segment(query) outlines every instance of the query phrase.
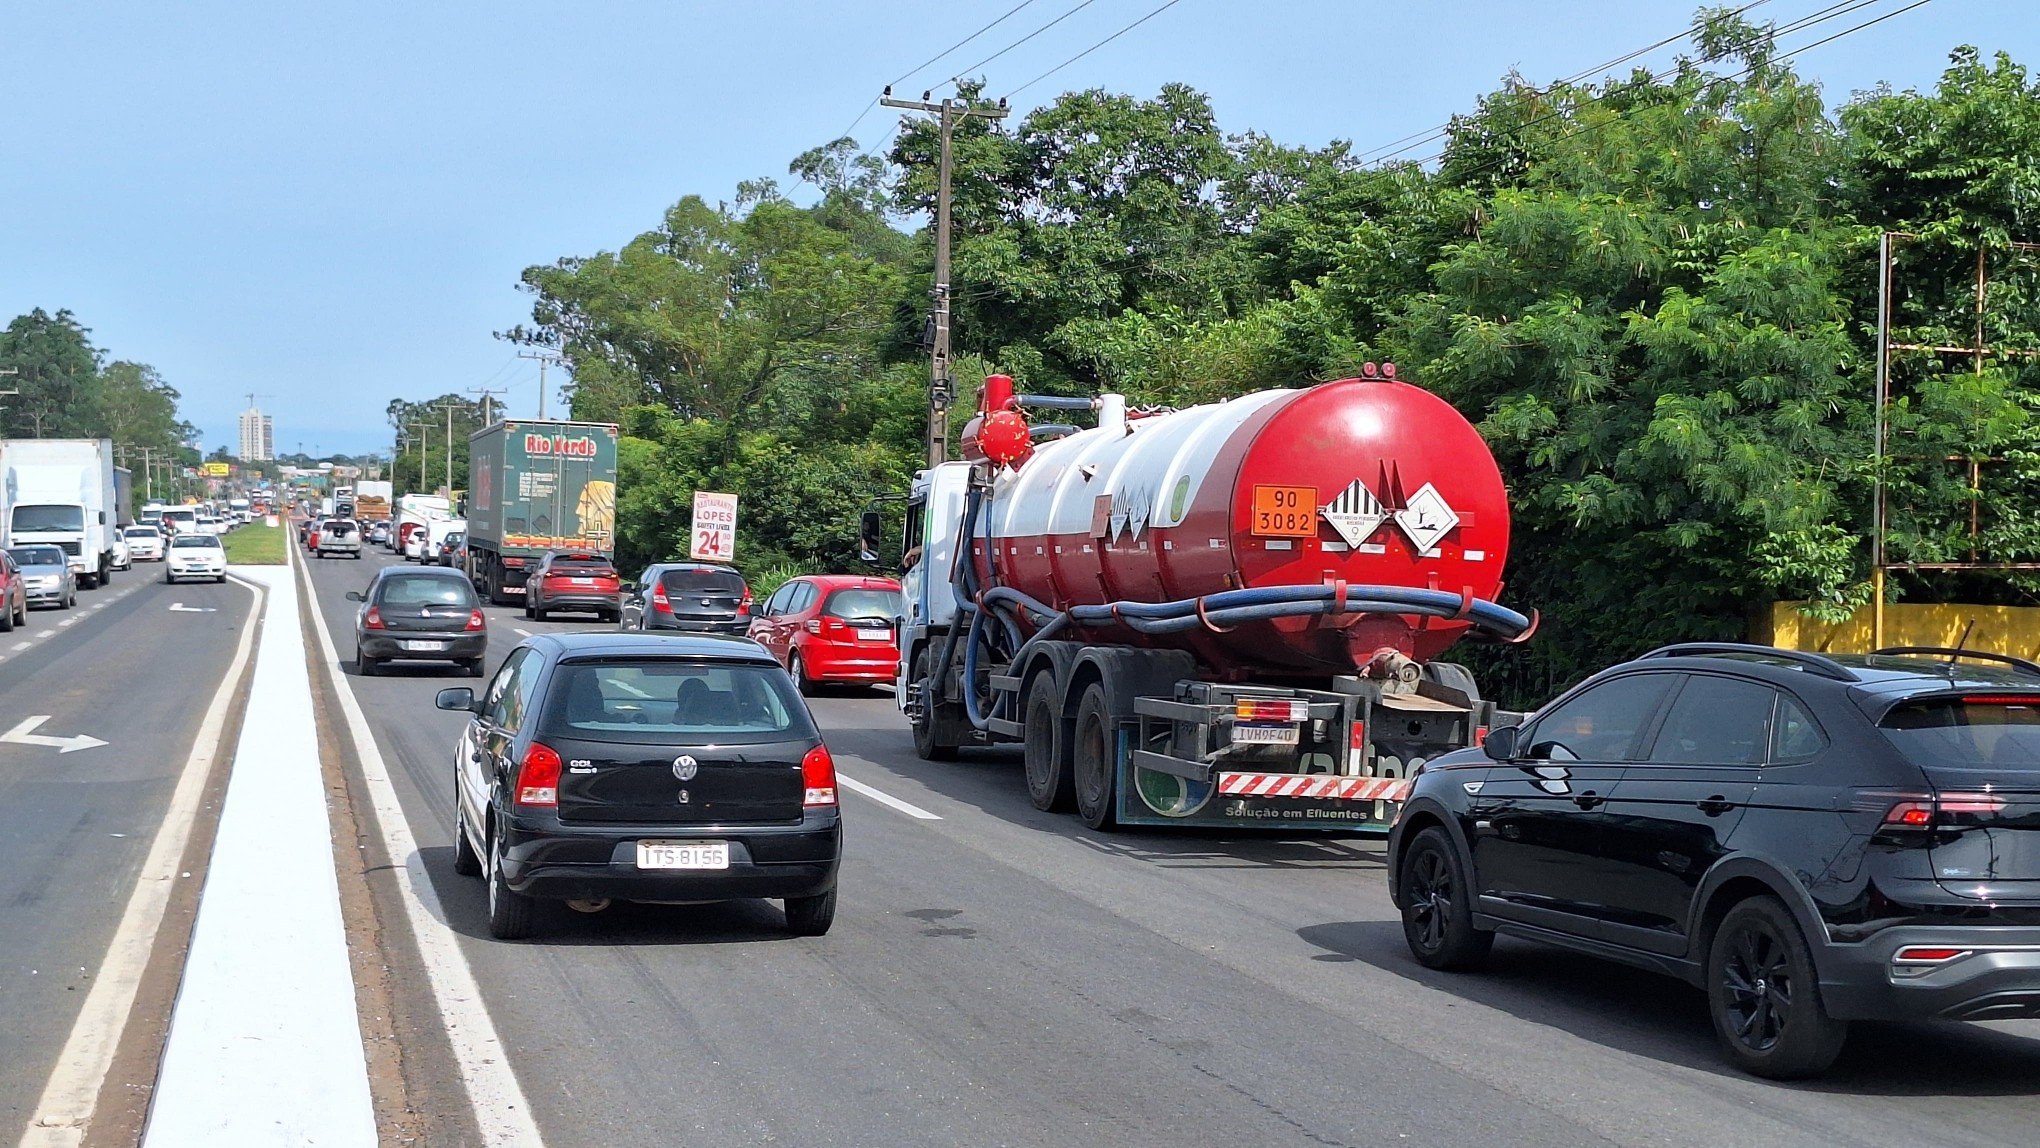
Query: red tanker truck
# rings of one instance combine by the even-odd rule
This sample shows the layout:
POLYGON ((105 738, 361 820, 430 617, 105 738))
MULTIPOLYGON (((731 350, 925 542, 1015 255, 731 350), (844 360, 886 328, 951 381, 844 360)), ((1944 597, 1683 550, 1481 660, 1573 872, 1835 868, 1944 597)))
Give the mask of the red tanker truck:
MULTIPOLYGON (((1438 659, 1459 640, 1526 641, 1536 620, 1497 604, 1509 539, 1508 501, 1495 461, 1475 429, 1444 400, 1370 363, 1359 378, 1255 394, 1181 410, 1129 410, 1121 395, 1076 399, 1015 395, 1011 378, 992 376, 961 439, 964 458, 919 473, 908 496, 899 700, 922 758, 948 760, 965 744, 1021 743, 1030 798, 1043 810, 1073 809, 1096 829, 1116 824, 1386 830, 1411 773, 1430 756, 1479 743, 1499 715, 1464 668, 1438 659), (1096 416, 1094 427, 1034 424, 1029 410, 1084 410, 1096 416)), ((866 512, 867 550, 880 515, 866 512)))

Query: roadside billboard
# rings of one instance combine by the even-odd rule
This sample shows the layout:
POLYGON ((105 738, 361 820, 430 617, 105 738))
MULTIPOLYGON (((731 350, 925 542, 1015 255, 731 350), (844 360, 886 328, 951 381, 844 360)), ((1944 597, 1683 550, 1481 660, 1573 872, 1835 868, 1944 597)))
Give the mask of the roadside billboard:
POLYGON ((692 521, 690 531, 690 559, 728 562, 733 561, 738 498, 735 494, 696 491, 694 496, 692 521))

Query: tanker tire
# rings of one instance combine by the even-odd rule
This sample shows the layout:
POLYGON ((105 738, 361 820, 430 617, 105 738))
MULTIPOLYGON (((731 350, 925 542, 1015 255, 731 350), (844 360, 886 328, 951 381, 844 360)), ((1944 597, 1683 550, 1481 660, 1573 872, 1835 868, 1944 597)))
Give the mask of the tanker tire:
POLYGON ((1086 689, 1078 705, 1072 751, 1075 799, 1079 816, 1092 829, 1109 832, 1115 825, 1116 772, 1112 744, 1114 732, 1106 691, 1102 683, 1092 683, 1086 689))
POLYGON ((1075 807, 1074 782, 1070 752, 1064 732, 1060 693, 1053 673, 1043 672, 1031 680, 1026 697, 1024 738, 1023 745, 1026 780, 1030 798, 1036 808, 1046 812, 1067 812, 1075 807))
MULTIPOLYGON (((923 760, 945 762, 957 760, 958 745, 938 740, 935 714, 925 711, 933 708, 933 703, 925 706, 921 719, 911 723, 914 746, 917 754, 923 760)), ((928 680, 930 659, 928 651, 925 647, 915 655, 912 688, 919 689, 928 680)))

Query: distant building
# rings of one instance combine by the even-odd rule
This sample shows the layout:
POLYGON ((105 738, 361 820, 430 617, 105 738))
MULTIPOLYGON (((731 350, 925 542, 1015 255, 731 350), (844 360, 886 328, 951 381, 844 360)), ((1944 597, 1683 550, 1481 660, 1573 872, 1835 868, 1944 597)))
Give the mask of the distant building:
POLYGON ((244 461, 272 461, 275 457, 273 437, 273 417, 252 406, 239 415, 239 444, 238 457, 244 461))

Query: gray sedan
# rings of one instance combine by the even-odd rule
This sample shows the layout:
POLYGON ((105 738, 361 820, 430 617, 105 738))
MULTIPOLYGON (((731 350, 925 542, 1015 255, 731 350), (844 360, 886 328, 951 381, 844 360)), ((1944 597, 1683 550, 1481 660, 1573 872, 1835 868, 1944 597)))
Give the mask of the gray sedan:
POLYGON ((77 585, 74 574, 69 567, 65 552, 57 545, 24 545, 9 548, 8 553, 20 571, 29 606, 43 605, 69 609, 76 604, 77 585))

